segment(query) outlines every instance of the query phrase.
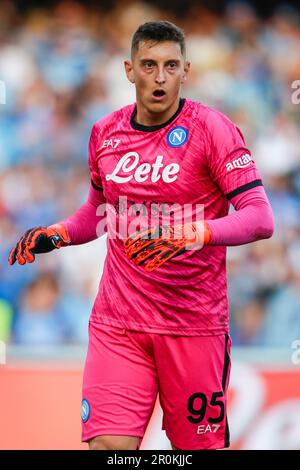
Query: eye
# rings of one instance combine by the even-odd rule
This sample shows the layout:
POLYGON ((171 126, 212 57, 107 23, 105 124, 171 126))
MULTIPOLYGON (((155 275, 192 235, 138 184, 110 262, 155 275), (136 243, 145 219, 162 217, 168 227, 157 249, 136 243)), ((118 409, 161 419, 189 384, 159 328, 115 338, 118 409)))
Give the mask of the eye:
POLYGON ((170 62, 168 65, 169 68, 173 70, 174 69, 176 69, 177 65, 177 63, 175 62, 170 62))
POLYGON ((145 69, 149 70, 149 69, 153 68, 153 63, 151 62, 145 62, 143 65, 145 69))

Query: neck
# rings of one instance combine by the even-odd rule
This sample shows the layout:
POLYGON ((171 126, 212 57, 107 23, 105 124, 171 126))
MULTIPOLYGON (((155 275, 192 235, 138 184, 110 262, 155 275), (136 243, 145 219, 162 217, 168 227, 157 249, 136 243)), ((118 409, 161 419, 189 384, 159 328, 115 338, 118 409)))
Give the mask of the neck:
POLYGON ((141 103, 137 102, 137 110, 135 119, 137 123, 146 126, 161 125, 168 121, 176 112, 179 106, 180 97, 166 110, 162 112, 152 112, 141 103))

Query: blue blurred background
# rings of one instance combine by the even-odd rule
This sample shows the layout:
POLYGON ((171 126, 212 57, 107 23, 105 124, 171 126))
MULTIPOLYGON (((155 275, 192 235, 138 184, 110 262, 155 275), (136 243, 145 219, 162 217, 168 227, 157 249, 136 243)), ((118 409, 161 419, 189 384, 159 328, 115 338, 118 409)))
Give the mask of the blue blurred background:
POLYGON ((231 317, 231 331, 234 346, 261 346, 289 348, 293 339, 300 339, 300 105, 292 102, 293 82, 300 79, 300 14, 295 3, 265 2, 264 7, 255 2, 209 2, 168 2, 97 2, 97 8, 90 2, 46 2, 42 8, 38 2, 18 2, 2 0, 0 7, 0 80, 5 84, 5 103, 0 105, 0 340, 13 344, 34 345, 86 344, 88 319, 99 281, 105 255, 105 240, 101 239, 84 246, 69 248, 38 257, 38 261, 32 265, 8 267, 7 260, 8 252, 26 229, 38 225, 49 225, 70 215, 85 201, 89 186, 87 147, 92 124, 106 114, 134 101, 134 88, 126 81, 122 61, 129 56, 131 36, 139 24, 152 19, 168 19, 183 27, 186 33, 188 57, 192 62, 191 74, 182 95, 220 109, 241 127, 261 174, 276 217, 276 231, 272 239, 228 250, 229 293, 231 317))

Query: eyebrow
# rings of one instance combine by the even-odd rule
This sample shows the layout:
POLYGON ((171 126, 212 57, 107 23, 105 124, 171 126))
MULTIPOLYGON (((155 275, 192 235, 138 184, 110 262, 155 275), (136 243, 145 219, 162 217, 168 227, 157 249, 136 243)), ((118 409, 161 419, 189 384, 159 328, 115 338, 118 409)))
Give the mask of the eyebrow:
MULTIPOLYGON (((149 58, 142 58, 138 60, 142 63, 149 62, 157 63, 157 61, 153 59, 149 58)), ((169 59, 164 62, 165 63, 169 63, 171 62, 180 63, 180 60, 178 59, 169 59)))

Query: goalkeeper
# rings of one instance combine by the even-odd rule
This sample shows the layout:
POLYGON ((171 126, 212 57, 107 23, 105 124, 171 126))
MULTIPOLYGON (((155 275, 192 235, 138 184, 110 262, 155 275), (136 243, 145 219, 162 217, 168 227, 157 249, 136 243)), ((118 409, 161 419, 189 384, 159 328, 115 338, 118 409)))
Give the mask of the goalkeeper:
POLYGON ((89 323, 89 343, 83 378, 82 421, 82 440, 89 443, 91 449, 117 450, 138 448, 152 413, 158 392, 163 413, 163 426, 173 448, 185 450, 218 449, 229 446, 229 430, 227 418, 227 393, 230 371, 230 345, 226 272, 226 247, 245 244, 272 236, 274 223, 272 211, 263 187, 261 178, 240 130, 223 114, 203 104, 181 97, 181 87, 188 75, 190 64, 186 57, 184 34, 178 27, 164 20, 142 24, 133 36, 130 60, 125 61, 126 76, 136 89, 136 102, 108 115, 93 126, 89 146, 89 164, 91 179, 88 200, 74 215, 49 227, 34 227, 25 233, 9 255, 9 263, 32 263, 37 254, 91 241, 108 231, 107 252, 103 273, 89 323), (204 207, 204 218, 165 223, 163 216, 171 203, 182 208, 189 203, 194 217, 198 205, 204 207), (135 230, 131 230, 133 218, 146 208, 149 214, 155 204, 162 212, 155 223, 143 225, 143 217, 135 230), (125 237, 118 232, 125 212, 128 216, 125 237), (115 211, 118 223, 111 229, 109 215, 115 211), (236 210, 229 214, 230 203, 236 210), (126 205, 119 202, 126 196, 126 205))

